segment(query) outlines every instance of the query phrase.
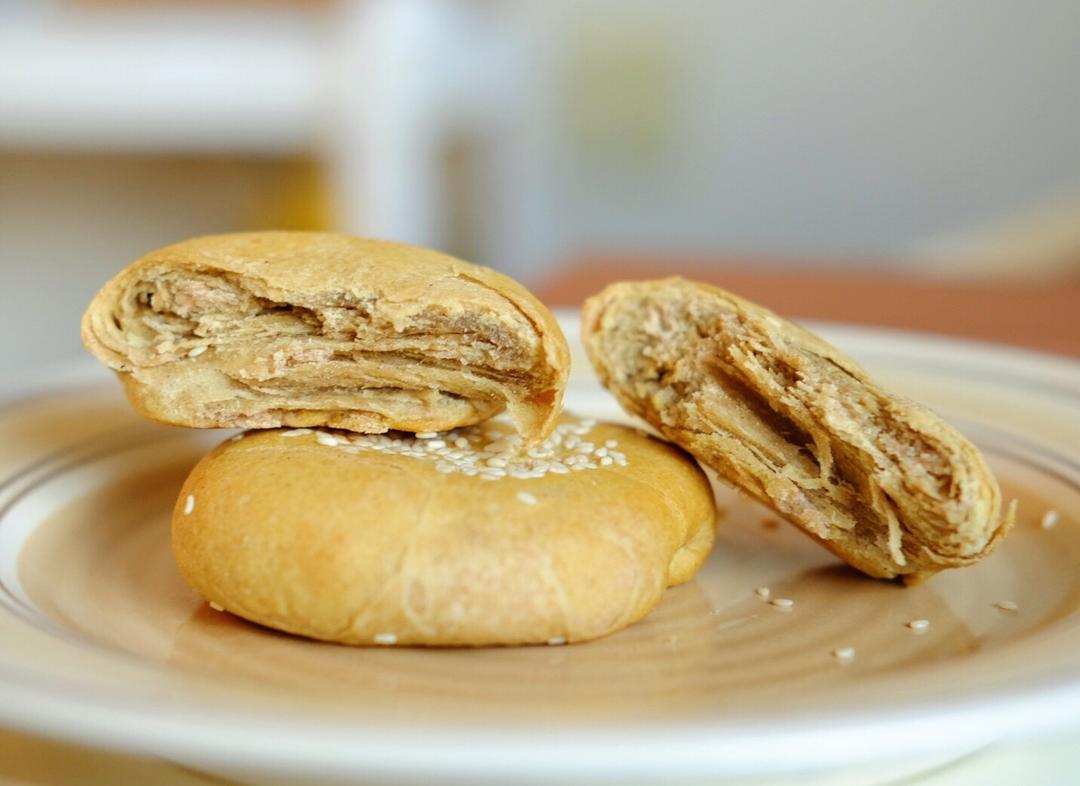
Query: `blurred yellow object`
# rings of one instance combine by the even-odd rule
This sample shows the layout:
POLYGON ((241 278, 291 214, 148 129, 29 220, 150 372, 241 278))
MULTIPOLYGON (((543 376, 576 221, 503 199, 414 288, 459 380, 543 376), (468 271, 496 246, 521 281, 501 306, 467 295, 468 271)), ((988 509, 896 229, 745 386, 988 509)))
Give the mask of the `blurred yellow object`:
POLYGON ((948 233, 917 244, 915 257, 929 272, 947 275, 980 275, 1037 278, 1080 277, 1080 193, 1070 198, 1063 198, 1008 215, 983 225, 948 233))
POLYGON ((66 4, 77 7, 120 8, 128 7, 143 8, 147 6, 184 8, 189 7, 254 7, 258 6, 277 7, 292 7, 317 10, 332 6, 336 0, 66 0, 66 4))
POLYGON ((330 188, 324 165, 313 159, 304 158, 282 162, 279 174, 268 188, 255 200, 246 223, 254 228, 264 228, 319 231, 334 228, 335 219, 330 188))

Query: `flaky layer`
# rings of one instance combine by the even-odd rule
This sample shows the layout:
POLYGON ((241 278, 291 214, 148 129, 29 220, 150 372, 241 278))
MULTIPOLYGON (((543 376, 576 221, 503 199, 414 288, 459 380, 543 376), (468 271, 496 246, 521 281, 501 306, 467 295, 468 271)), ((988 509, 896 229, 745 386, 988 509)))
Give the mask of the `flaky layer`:
POLYGON ((1000 491, 977 448, 935 414, 882 389, 857 364, 820 339, 763 308, 717 288, 678 279, 615 284, 587 302, 583 322, 585 347, 602 380, 627 410, 643 418, 731 482, 776 509, 851 564, 872 576, 920 579, 944 568, 968 565, 988 553, 1007 529, 1011 518, 1002 519, 1000 491))
POLYGON ((483 420, 506 407, 518 428, 532 439, 548 433, 559 408, 569 366, 565 340, 551 314, 520 285, 493 271, 420 248, 331 234, 270 232, 200 238, 147 254, 108 283, 91 304, 83 320, 84 344, 122 377, 131 401, 146 415, 167 422, 196 427, 256 427, 326 425, 358 431, 439 430, 483 420))

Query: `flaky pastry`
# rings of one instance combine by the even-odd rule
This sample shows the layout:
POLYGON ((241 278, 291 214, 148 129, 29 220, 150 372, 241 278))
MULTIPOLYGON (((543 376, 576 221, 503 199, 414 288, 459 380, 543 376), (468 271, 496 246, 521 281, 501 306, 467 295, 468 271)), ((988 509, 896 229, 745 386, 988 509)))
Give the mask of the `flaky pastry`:
POLYGON ((813 334, 763 308, 716 287, 672 278, 613 284, 585 304, 582 331, 587 352, 602 381, 626 410, 640 417, 733 484, 774 508, 846 561, 871 576, 917 581, 946 568, 969 565, 988 554, 1011 526, 1012 508, 1003 516, 999 487, 978 450, 959 432, 927 408, 886 391, 852 360, 813 334))
POLYGON ((549 432, 558 414, 570 362, 565 339, 550 312, 519 284, 497 272, 426 249, 332 233, 264 232, 198 238, 150 252, 113 278, 94 298, 83 318, 82 337, 88 349, 121 377, 132 405, 153 419, 184 426, 257 428, 322 425, 364 432, 441 430, 480 421, 506 408, 519 431, 535 441, 549 432))

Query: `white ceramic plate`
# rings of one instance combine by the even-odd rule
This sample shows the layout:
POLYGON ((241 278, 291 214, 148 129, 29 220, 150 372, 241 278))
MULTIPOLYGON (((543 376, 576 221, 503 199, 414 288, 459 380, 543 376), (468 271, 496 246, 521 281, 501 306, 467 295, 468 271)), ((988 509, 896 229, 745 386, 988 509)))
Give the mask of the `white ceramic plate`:
MULTIPOLYGON (((1019 523, 997 553, 973 568, 945 573, 911 590, 862 578, 755 504, 718 489, 725 516, 715 552, 695 582, 672 590, 650 618, 606 640, 567 647, 478 650, 357 649, 310 642, 278 634, 211 610, 182 585, 168 554, 168 517, 179 483, 197 458, 224 435, 147 424, 129 411, 117 384, 95 369, 10 392, 0 414, 0 723, 61 739, 166 757, 216 771, 351 778, 378 781, 544 782, 718 780, 869 765, 883 775, 1010 737, 1080 721, 1080 365, 1050 356, 899 333, 823 326, 821 331, 895 389, 925 401, 959 424, 985 451, 1007 494, 1021 500, 1019 523), (797 601, 793 611, 781 612, 754 596, 756 586, 797 601), (844 666, 829 655, 837 647, 855 647, 855 660, 844 666), (1056 526, 1044 529, 1039 520, 1051 508, 1060 514, 1056 526), (931 620, 921 635, 904 626, 912 619, 931 620), (1015 612, 998 609, 999 600, 1016 603, 1015 612)), ((566 404, 577 412, 621 419, 575 346, 575 371, 566 404)))

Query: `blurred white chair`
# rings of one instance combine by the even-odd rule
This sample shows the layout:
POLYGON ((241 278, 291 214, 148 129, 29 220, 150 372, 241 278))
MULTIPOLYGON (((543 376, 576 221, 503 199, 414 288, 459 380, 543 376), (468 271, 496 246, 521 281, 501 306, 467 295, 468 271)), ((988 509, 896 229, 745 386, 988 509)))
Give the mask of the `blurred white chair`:
POLYGON ((441 159, 449 138, 487 126, 509 92, 515 47, 493 13, 498 7, 443 0, 352 0, 315 14, 287 8, 101 9, 90 11, 47 5, 6 6, 0 32, 0 147, 20 149, 89 150, 276 155, 310 151, 326 157, 343 229, 438 247, 446 245, 448 208, 441 159))

